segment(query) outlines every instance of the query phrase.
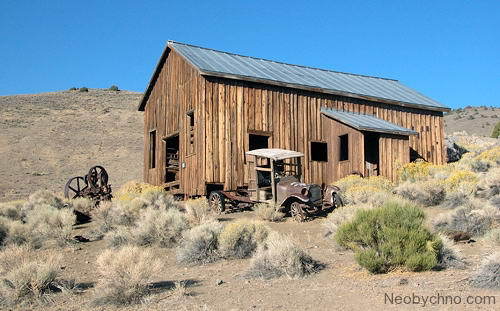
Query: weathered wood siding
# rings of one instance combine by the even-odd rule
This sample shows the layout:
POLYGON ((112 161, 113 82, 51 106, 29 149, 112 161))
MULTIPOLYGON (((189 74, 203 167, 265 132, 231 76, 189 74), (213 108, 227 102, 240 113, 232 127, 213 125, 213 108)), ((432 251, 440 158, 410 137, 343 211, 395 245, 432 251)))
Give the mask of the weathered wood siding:
POLYGON ((409 162, 410 158, 409 147, 409 142, 410 140, 408 136, 391 135, 383 134, 379 140, 379 153, 380 171, 380 175, 385 176, 393 180, 397 180, 397 172, 400 167, 405 164, 409 162))
MULTIPOLYGON (((353 112, 372 114, 380 118, 407 128, 413 129, 420 133, 406 139, 408 147, 415 149, 425 160, 439 164, 445 162, 443 144, 444 135, 442 113, 416 109, 363 100, 254 83, 218 78, 207 78, 206 89, 206 157, 205 178, 207 182, 224 184, 224 189, 234 189, 239 186, 245 186, 248 180, 248 174, 245 164, 244 152, 248 150, 248 132, 270 134, 269 147, 296 150, 305 153, 303 177, 305 182, 333 182, 350 170, 363 172, 358 164, 341 164, 338 174, 333 181, 331 177, 338 173, 326 163, 310 160, 310 142, 330 139, 323 126, 320 110, 322 106, 353 112)), ((381 159, 381 174, 390 178, 395 178, 396 165, 387 165, 388 158, 381 159)), ((393 144, 403 144, 399 138, 394 142, 383 137, 380 148, 393 148, 393 144)), ((396 154, 382 149, 381 156, 394 155, 406 159, 409 150, 396 154)), ((358 156, 364 152, 361 138, 356 138, 360 149, 354 153, 358 156)), ((330 141, 328 147, 330 152, 337 153, 330 150, 334 147, 330 141)))
POLYGON ((204 91, 205 79, 199 75, 196 70, 174 51, 170 50, 146 105, 144 117, 145 148, 144 163, 144 180, 149 183, 160 185, 164 183, 165 169, 165 144, 163 139, 174 134, 178 133, 180 146, 179 163, 185 163, 185 168, 180 168, 180 183, 183 193, 202 194, 205 190, 205 185, 203 177, 205 155, 205 130, 203 109, 205 92, 204 91), (194 111, 195 123, 195 153, 190 153, 188 149, 189 137, 189 127, 187 115, 189 111, 194 111), (156 168, 149 169, 149 134, 151 130, 156 130, 156 168))

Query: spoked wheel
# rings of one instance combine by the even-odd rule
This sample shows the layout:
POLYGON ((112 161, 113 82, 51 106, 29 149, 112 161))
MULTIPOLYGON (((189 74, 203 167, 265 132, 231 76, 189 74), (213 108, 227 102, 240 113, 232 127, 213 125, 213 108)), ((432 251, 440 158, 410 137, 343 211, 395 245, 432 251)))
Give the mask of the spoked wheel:
POLYGON ((307 217, 306 213, 303 208, 303 204, 301 204, 298 202, 292 202, 290 206, 290 213, 291 215, 296 221, 301 222, 305 221, 307 217))
POLYGON ((105 169, 101 166, 93 166, 89 171, 88 175, 86 175, 86 177, 87 181, 90 186, 95 188, 99 188, 105 185, 107 185, 108 181, 108 175, 105 169))
POLYGON ((220 214, 224 212, 225 210, 225 198, 223 194, 217 191, 212 191, 214 192, 211 192, 208 199, 210 208, 220 214))
POLYGON ((65 198, 70 199, 74 199, 80 197, 84 196, 83 195, 84 190, 88 187, 87 181, 83 177, 77 176, 79 177, 74 177, 69 179, 65 186, 64 194, 65 198))

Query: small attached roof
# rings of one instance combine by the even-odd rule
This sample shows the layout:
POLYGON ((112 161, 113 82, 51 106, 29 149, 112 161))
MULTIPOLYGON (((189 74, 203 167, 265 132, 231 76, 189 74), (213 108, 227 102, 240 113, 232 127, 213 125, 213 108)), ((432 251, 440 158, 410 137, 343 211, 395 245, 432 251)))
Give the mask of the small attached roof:
POLYGON ((304 154, 296 151, 281 149, 271 149, 266 148, 262 149, 257 149, 246 152, 247 155, 252 155, 271 159, 275 161, 278 160, 282 160, 290 158, 302 157, 305 155, 304 154))
POLYGON ((384 133, 403 135, 416 135, 419 134, 415 131, 395 124, 376 117, 372 115, 362 114, 350 112, 343 111, 322 107, 321 109, 321 113, 329 117, 347 125, 361 131, 366 131, 384 133))

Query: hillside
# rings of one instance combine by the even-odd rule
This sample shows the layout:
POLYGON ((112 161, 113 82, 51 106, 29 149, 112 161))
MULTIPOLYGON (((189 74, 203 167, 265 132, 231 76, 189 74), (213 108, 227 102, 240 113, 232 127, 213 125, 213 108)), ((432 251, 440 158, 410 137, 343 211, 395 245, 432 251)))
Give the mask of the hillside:
MULTIPOLYGON (((123 91, 118 92, 92 88, 89 92, 65 91, 28 95, 0 96, 1 116, 0 125, 0 201, 24 198, 36 189, 45 189, 61 193, 68 178, 85 174, 91 166, 102 165, 107 169, 110 176, 110 182, 115 189, 126 181, 142 178, 142 113, 135 110, 142 94, 133 92, 123 91)), ((464 130, 471 134, 489 136, 500 115, 500 108, 473 107, 453 111, 445 117, 447 134, 464 130)))
POLYGON ((496 123, 500 121, 500 108, 496 107, 487 107, 484 106, 480 107, 465 107, 467 108, 453 110, 445 116, 445 130, 448 135, 456 132, 466 131, 468 134, 480 136, 490 136, 496 123))
POLYGON ((143 134, 142 115, 136 108, 141 97, 140 93, 124 91, 113 91, 92 89, 88 92, 66 91, 27 95, 0 96, 0 107, 1 111, 0 128, 0 201, 23 198, 37 189, 45 189, 61 193, 68 178, 85 175, 91 166, 102 165, 107 169, 110 176, 110 182, 115 188, 128 180, 142 178, 142 138, 143 134))

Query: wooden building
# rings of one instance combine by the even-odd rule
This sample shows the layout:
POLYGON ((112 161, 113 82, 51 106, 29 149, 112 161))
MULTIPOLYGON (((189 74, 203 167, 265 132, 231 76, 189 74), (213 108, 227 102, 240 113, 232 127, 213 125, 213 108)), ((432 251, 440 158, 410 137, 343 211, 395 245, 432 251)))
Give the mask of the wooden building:
POLYGON ((203 195, 212 190, 229 190, 247 186, 249 176, 245 156, 246 151, 261 148, 280 148, 298 151, 305 154, 303 161, 303 181, 309 183, 332 183, 348 174, 381 175, 395 180, 398 167, 418 158, 438 164, 445 163, 443 112, 448 108, 394 80, 332 71, 288 64, 223 52, 185 44, 169 41, 157 65, 139 106, 139 110, 144 112, 144 181, 164 186, 167 190, 188 195, 203 195))

